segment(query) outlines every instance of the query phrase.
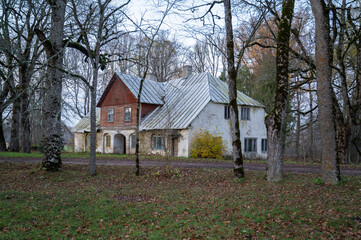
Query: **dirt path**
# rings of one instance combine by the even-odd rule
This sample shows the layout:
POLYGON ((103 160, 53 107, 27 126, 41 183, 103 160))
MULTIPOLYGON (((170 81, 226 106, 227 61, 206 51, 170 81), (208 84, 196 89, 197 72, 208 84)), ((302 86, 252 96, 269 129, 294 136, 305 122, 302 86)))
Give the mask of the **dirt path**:
MULTIPOLYGON (((148 160, 141 160, 140 163, 141 167, 158 167, 168 165, 176 167, 187 168, 212 168, 227 169, 231 169, 233 166, 231 162, 198 162, 176 161, 169 161, 171 162, 148 160)), ((284 164, 284 172, 307 173, 313 173, 320 174, 321 171, 319 166, 301 166, 293 164, 284 164)), ((114 159, 97 159, 97 165, 120 166, 135 166, 134 160, 114 159)), ((40 163, 42 159, 34 158, 6 158, 0 157, 0 162, 17 162, 40 163)), ((249 170, 265 171, 266 167, 265 163, 244 163, 244 169, 249 170)), ((359 168, 341 167, 341 175, 361 175, 361 169, 359 168)), ((70 159, 64 158, 63 161, 64 164, 79 164, 88 165, 88 159, 70 159)))

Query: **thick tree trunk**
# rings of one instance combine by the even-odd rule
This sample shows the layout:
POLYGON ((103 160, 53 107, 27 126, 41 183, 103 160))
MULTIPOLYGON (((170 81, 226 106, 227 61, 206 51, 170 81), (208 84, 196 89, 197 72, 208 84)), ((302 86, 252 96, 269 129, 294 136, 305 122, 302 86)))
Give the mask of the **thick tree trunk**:
POLYGON ((55 0, 53 1, 49 1, 52 10, 51 17, 51 23, 50 36, 48 41, 44 42, 44 46, 47 53, 48 67, 47 71, 46 86, 47 90, 45 94, 43 113, 44 115, 44 135, 43 139, 44 145, 44 158, 41 166, 48 171, 56 171, 60 170, 62 166, 61 155, 61 151, 63 147, 61 115, 61 104, 62 82, 62 74, 61 70, 63 66, 63 32, 65 17, 66 0, 55 0))
POLYGON ((28 153, 30 152, 31 140, 30 127, 29 112, 28 108, 29 104, 29 97, 28 92, 29 84, 30 80, 28 76, 28 64, 23 64, 26 66, 21 67, 20 70, 20 87, 21 91, 20 98, 20 122, 19 133, 20 151, 23 152, 28 153))
POLYGON ((6 143, 4 135, 3 127, 3 123, 2 114, 1 112, 0 121, 0 152, 7 151, 6 143))
POLYGON ((229 98, 230 114, 232 138, 232 154, 234 165, 234 173, 235 177, 240 178, 244 178, 244 171, 243 160, 240 137, 239 118, 237 99, 237 94, 236 83, 237 73, 235 68, 234 51, 233 26, 232 28, 231 0, 225 0, 224 3, 225 18, 226 34, 226 56, 227 60, 228 80, 228 90, 229 98))
POLYGON ((322 145, 322 177, 325 182, 333 184, 337 184, 340 179, 340 173, 337 153, 335 111, 334 107, 335 105, 335 100, 333 96, 333 91, 331 83, 332 73, 331 65, 332 63, 332 55, 333 51, 330 45, 331 40, 330 35, 329 14, 324 0, 310 0, 313 13, 315 17, 316 29, 315 33, 316 47, 316 67, 318 106, 319 111, 318 116, 319 120, 322 145))
POLYGON ((13 96, 11 97, 16 98, 14 102, 13 101, 12 114, 11 133, 10 139, 9 150, 9 151, 14 152, 19 152, 20 150, 19 134, 20 118, 20 100, 17 96, 13 96))
POLYGON ((269 146, 268 150, 267 165, 267 181, 279 181, 283 180, 283 151, 282 146, 283 126, 285 122, 288 98, 288 94, 289 78, 288 74, 289 58, 288 59, 291 26, 294 8, 294 0, 284 0, 282 8, 282 16, 280 21, 277 39, 277 49, 276 62, 277 66, 276 79, 276 93, 274 109, 266 118, 266 122, 268 141, 269 146))

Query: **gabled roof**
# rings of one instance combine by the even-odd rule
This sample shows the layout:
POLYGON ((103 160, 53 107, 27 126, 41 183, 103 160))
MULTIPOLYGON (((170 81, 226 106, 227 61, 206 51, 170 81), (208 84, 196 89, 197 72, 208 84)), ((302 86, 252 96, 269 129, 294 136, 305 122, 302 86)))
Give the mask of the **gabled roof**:
MULTIPOLYGON (((73 127, 72 131, 74 132, 78 132, 82 133, 86 132, 90 132, 90 113, 83 118, 73 127)), ((97 129, 100 124, 100 113, 101 109, 99 108, 97 108, 96 111, 96 123, 97 129)))
MULTIPOLYGON (((147 79, 143 83, 141 98, 141 103, 156 104, 163 104, 162 98, 164 95, 164 91, 162 83, 147 79)), ((118 80, 117 75, 121 80, 131 92, 136 99, 138 95, 141 78, 125 74, 121 74, 115 73, 110 81, 107 86, 98 103, 97 102, 97 107, 100 107, 103 101, 104 101, 114 82, 118 80)))
MULTIPOLYGON (((152 112, 141 124, 140 128, 141 130, 162 129, 184 129, 188 127, 194 119, 202 110, 210 100, 216 103, 228 104, 228 84, 213 76, 209 73, 202 73, 200 74, 195 74, 186 79, 183 78, 169 81, 163 83, 165 88, 165 95, 164 104, 152 112)), ((244 94, 238 91, 237 101, 239 105, 253 106, 258 107, 263 107, 263 105, 244 94)))
MULTIPOLYGON (((162 83, 147 79, 145 79, 143 83, 141 98, 140 102, 142 103, 155 104, 163 104, 162 98, 164 95, 164 88, 162 83)), ((133 94, 136 98, 138 95, 141 78, 138 77, 125 74, 117 74, 119 77, 133 94)))
MULTIPOLYGON (((215 103, 228 104, 228 84, 213 76, 209 73, 193 74, 187 78, 181 78, 165 82, 156 82, 152 80, 145 79, 142 91, 141 102, 159 105, 151 114, 144 119, 140 126, 140 130, 167 129, 183 129, 187 128, 208 103, 211 101, 215 103)), ((135 96, 137 97, 141 78, 124 74, 117 74, 124 83, 135 96)), ((264 107, 262 104, 242 93, 237 90, 237 101, 239 105, 259 107, 264 107)), ((85 132, 90 131, 90 118, 87 116, 81 120, 74 128, 74 132, 85 132)), ((100 115, 100 109, 97 109, 97 126, 99 125, 100 115)), ((110 82, 106 89, 107 92, 113 83, 110 82)), ((115 81, 116 77, 113 76, 112 81, 115 81)))

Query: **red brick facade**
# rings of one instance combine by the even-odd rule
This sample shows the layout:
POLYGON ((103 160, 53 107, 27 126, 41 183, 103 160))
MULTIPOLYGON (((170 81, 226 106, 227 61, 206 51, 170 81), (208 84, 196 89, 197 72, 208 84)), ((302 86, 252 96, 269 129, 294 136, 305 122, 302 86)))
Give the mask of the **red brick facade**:
MULTIPOLYGON (((97 106, 101 108, 100 121, 100 127, 136 127, 136 119, 137 99, 121 80, 117 75, 114 75, 106 89, 103 94, 97 106), (131 121, 125 121, 124 112, 126 107, 131 107, 131 121), (112 123, 108 121, 108 109, 114 109, 114 115, 112 123)), ((141 117, 142 119, 152 112, 159 105, 141 103, 141 117)))

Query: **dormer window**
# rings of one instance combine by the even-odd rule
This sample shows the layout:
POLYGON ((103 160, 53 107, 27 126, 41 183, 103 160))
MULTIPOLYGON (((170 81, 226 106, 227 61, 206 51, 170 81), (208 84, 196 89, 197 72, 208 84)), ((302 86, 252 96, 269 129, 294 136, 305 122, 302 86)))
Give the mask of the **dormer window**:
POLYGON ((110 108, 109 110, 108 108, 107 121, 110 122, 114 122, 114 108, 110 108))
POLYGON ((124 110, 124 121, 126 122, 130 122, 132 119, 132 115, 131 117, 132 111, 131 107, 125 107, 124 110))

